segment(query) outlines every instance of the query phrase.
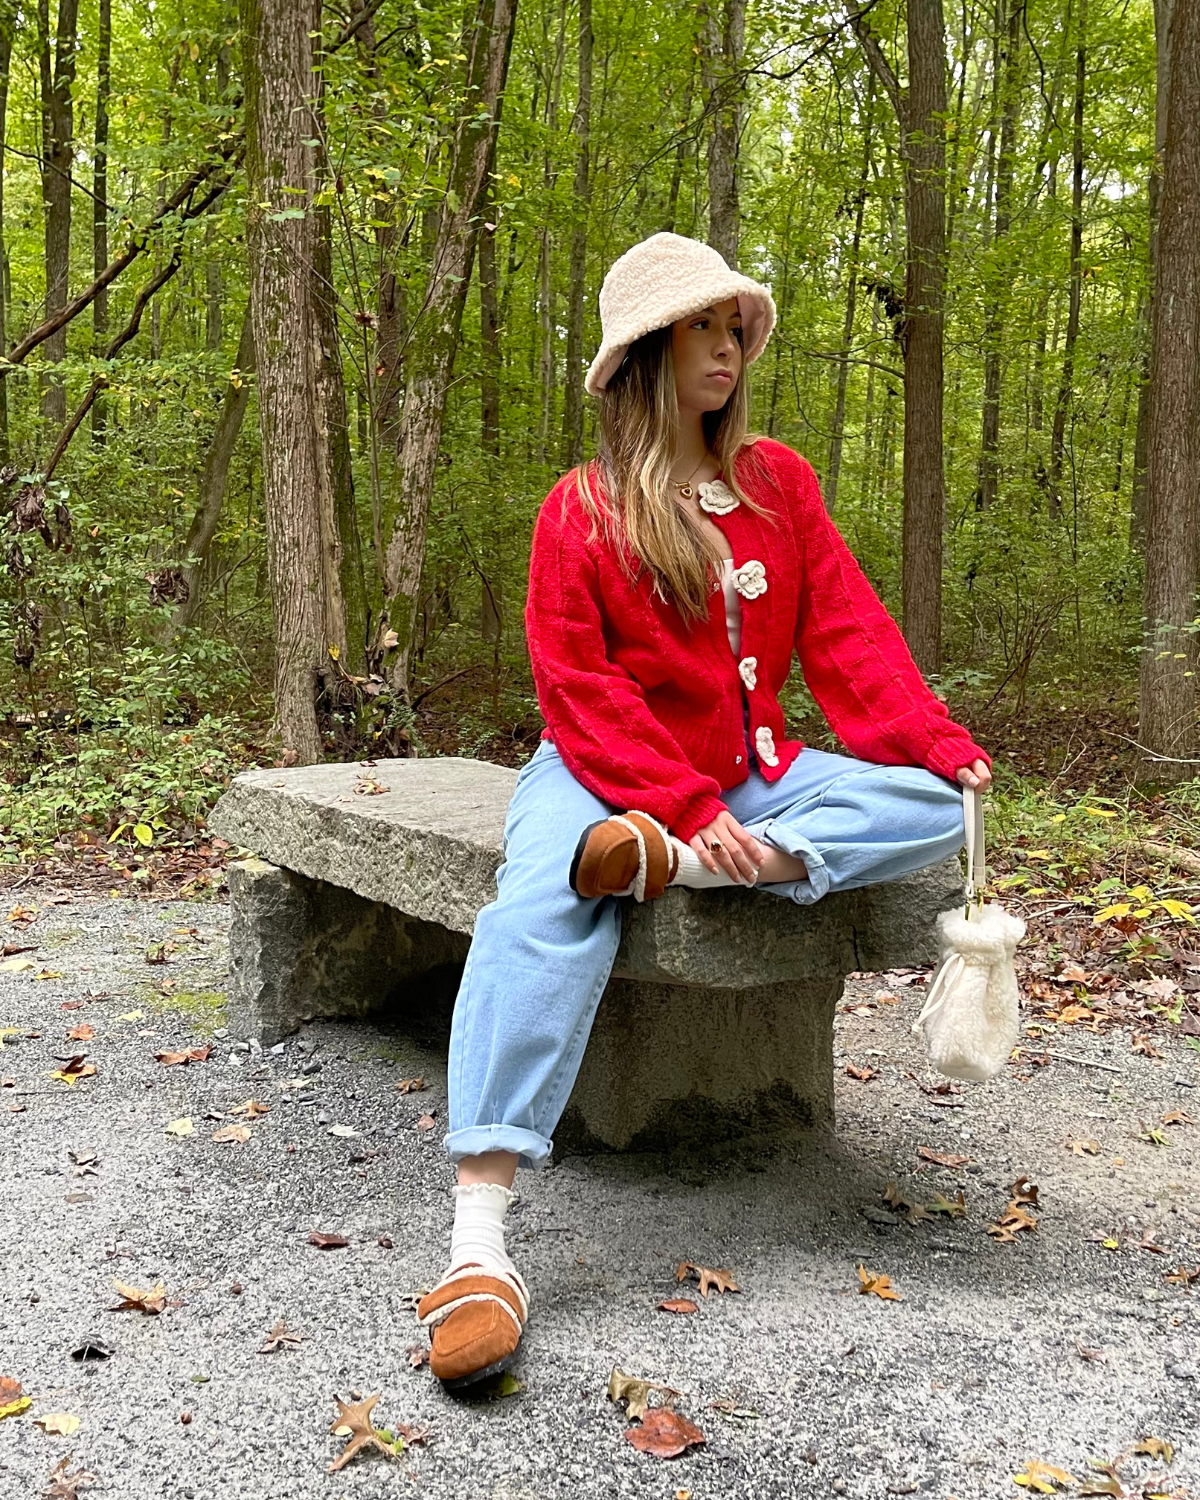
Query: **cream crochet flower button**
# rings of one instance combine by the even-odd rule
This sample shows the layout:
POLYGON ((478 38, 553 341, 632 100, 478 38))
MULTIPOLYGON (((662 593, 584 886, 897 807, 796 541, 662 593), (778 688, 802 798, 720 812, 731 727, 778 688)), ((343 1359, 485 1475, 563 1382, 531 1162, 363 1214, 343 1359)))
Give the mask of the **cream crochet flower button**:
POLYGON ((722 480, 715 480, 698 485, 698 503, 701 509, 711 514, 725 515, 739 505, 739 501, 722 480))
POLYGON ((757 658, 753 656, 748 656, 739 661, 739 673, 747 691, 755 691, 757 679, 756 677, 757 658))
POLYGON ((776 754, 772 732, 767 726, 760 726, 755 733, 755 745, 758 758, 765 764, 772 767, 780 763, 776 754))
POLYGON ((765 568, 762 562, 757 560, 750 560, 733 570, 732 576, 737 592, 747 599, 755 599, 767 591, 767 582, 765 568))

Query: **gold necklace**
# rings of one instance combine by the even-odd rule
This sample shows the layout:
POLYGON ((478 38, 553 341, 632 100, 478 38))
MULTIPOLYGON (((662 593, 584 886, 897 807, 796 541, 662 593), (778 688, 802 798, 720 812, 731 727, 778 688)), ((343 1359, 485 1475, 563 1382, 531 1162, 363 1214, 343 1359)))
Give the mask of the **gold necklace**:
POLYGON ((687 479, 681 482, 670 479, 669 483, 677 490, 683 499, 690 500, 694 493, 691 483, 693 477, 703 465, 709 456, 706 452, 687 479))

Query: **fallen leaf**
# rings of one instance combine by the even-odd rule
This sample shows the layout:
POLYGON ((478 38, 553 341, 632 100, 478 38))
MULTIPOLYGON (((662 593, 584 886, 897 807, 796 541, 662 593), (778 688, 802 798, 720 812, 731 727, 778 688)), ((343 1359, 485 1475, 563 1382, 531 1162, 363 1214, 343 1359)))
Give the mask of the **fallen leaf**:
POLYGON ((860 1081, 869 1081, 879 1076, 880 1070, 867 1065, 860 1067, 848 1063, 845 1069, 847 1075, 860 1081))
POLYGON ((72 1455, 68 1454, 62 1457, 49 1476, 51 1487, 41 1492, 44 1500, 79 1500, 78 1487, 82 1484, 95 1483, 96 1475, 80 1467, 71 1474, 66 1471, 72 1455))
POLYGON ((192 1117, 184 1117, 168 1123, 165 1129, 166 1133, 178 1136, 190 1135, 194 1129, 192 1117))
POLYGON ((36 963, 32 960, 16 958, 11 958, 0 962, 0 972, 22 972, 37 968, 36 963))
POLYGON ((133 1022, 139 1021, 145 1018, 145 1013, 140 1010, 135 1010, 130 1012, 119 1015, 117 1019, 124 1021, 133 1022))
POLYGON ((113 1277, 113 1284, 123 1300, 109 1309, 113 1311, 134 1310, 156 1315, 161 1314, 166 1304, 166 1296, 165 1285, 160 1282, 148 1291, 142 1291, 113 1277))
POLYGON ((922 1220, 927 1220, 932 1217, 925 1207, 910 1201, 902 1195, 894 1182, 889 1181, 884 1190, 883 1199, 894 1211, 904 1216, 910 1225, 914 1225, 922 1220))
POLYGON ((889 1276, 880 1273, 868 1272, 861 1263, 856 1270, 861 1284, 858 1289, 859 1293, 865 1295, 874 1295, 883 1300, 902 1300, 901 1294, 893 1287, 889 1276))
POLYGON ((1129 1492, 1122 1483, 1113 1464, 1096 1464, 1092 1465, 1105 1477, 1101 1478, 1088 1477, 1081 1482, 1079 1493, 1080 1497, 1113 1497, 1113 1500, 1128 1500, 1129 1492))
POLYGON ((436 1122, 433 1114, 429 1113, 424 1113, 418 1119, 416 1123, 416 1129, 423 1131, 427 1131, 433 1128, 436 1122))
POLYGON ((0 1376, 0 1419, 21 1414, 31 1406, 33 1399, 22 1394, 22 1383, 11 1376, 0 1376))
POLYGON ((1016 1204, 1030 1204, 1038 1207, 1038 1187, 1030 1182, 1026 1176, 1022 1176, 1008 1188, 1009 1195, 1016 1204))
POLYGON ((671 1458, 683 1453, 690 1447, 705 1443, 706 1439, 700 1428, 672 1409, 659 1407, 646 1411, 639 1426, 631 1427, 624 1434, 627 1441, 638 1450, 660 1458, 671 1458))
POLYGON ((230 1113, 249 1119, 253 1119, 270 1112, 270 1106, 252 1098, 239 1105, 233 1107, 230 1113))
POLYGON ((70 1357, 79 1362, 110 1359, 114 1352, 113 1348, 95 1335, 88 1335, 70 1351, 70 1357))
POLYGON ((1141 1239, 1133 1243, 1133 1248, 1147 1251, 1158 1254, 1168 1254, 1168 1248, 1157 1243, 1154 1236, 1155 1232, 1152 1228, 1148 1227, 1144 1231, 1141 1239))
POLYGON ((336 1137, 345 1138, 353 1138, 358 1136, 359 1132, 352 1127, 342 1124, 334 1124, 328 1127, 328 1133, 336 1137))
POLYGON ((93 1027, 88 1023, 81 1023, 66 1033, 67 1040, 89 1040, 94 1039, 96 1033, 93 1027))
POLYGON ((1185 1111, 1181 1109, 1167 1112, 1161 1118, 1161 1123, 1165 1125, 1190 1125, 1197 1122, 1185 1111))
POLYGON ((213 1142, 221 1144, 245 1144, 251 1137, 251 1130, 245 1125, 231 1124, 220 1128, 213 1132, 211 1138, 213 1142))
POLYGON ((46 968, 43 968, 34 975, 35 980, 49 980, 60 979, 64 977, 63 971, 58 971, 46 968))
POLYGON ((81 1419, 73 1414, 62 1412, 44 1414, 34 1418, 34 1423, 46 1433, 65 1436, 69 1436, 78 1430, 81 1424, 81 1419))
POLYGON ((698 1310, 698 1304, 688 1299, 677 1298, 665 1300, 656 1305, 658 1310, 679 1315, 695 1314, 698 1310))
POLYGON ((407 1446, 426 1445, 435 1434, 433 1427, 398 1423, 397 1430, 407 1446))
POLYGON ((964 1193, 960 1188, 953 1200, 948 1199, 940 1193, 936 1194, 934 1201, 927 1205, 927 1211, 931 1214, 941 1214, 954 1219, 966 1217, 966 1207, 964 1193))
POLYGON ((427 1086, 423 1076, 416 1077, 399 1080, 396 1084, 396 1090, 403 1095, 424 1090, 427 1086))
POLYGON ((1137 1138, 1159 1147, 1170 1147, 1172 1143, 1169 1138, 1157 1127, 1147 1127, 1137 1138))
POLYGON ((1180 1266, 1174 1273, 1170 1273, 1165 1276, 1165 1280, 1169 1284, 1188 1286, 1196 1282, 1200 1282, 1200 1264, 1191 1269, 1180 1266))
POLYGON ((308 1236, 308 1244, 323 1250, 345 1247, 349 1245, 349 1240, 340 1234, 315 1231, 308 1236))
POLYGON ((655 1391, 665 1395, 670 1399, 678 1398, 681 1393, 673 1388, 638 1377, 629 1376, 615 1365, 611 1372, 606 1393, 607 1399, 615 1403, 625 1402, 628 1417, 632 1420, 639 1420, 644 1418, 649 1407, 649 1394, 655 1391))
POLYGON ((1069 1139, 1066 1144, 1073 1154, 1080 1157, 1087 1155, 1095 1156, 1099 1154, 1101 1147, 1095 1139, 1082 1138, 1080 1139, 1069 1139))
POLYGON ((210 1044, 202 1047, 178 1051, 168 1051, 155 1054, 156 1060, 165 1065, 185 1065, 191 1062, 199 1062, 207 1060, 212 1050, 210 1044))
POLYGON ((1069 1472, 1041 1462, 1037 1460, 1027 1460, 1024 1467, 1025 1472, 1013 1476, 1014 1482, 1042 1494, 1053 1494, 1057 1488, 1079 1483, 1069 1472))
POLYGON ((1167 1440, 1154 1436, 1143 1436, 1132 1448, 1132 1453, 1141 1456, 1145 1456, 1168 1465, 1172 1463, 1174 1455, 1173 1445, 1167 1440))
POLYGON ((1079 1357, 1089 1362, 1108 1363, 1108 1352, 1102 1348, 1089 1347, 1077 1342, 1075 1348, 1079 1357))
POLYGON ((380 1392, 359 1402, 348 1404, 335 1395, 334 1399, 339 1409, 339 1414, 329 1431, 337 1436, 348 1436, 350 1440, 335 1460, 328 1467, 329 1472, 340 1470, 357 1454, 367 1448, 374 1448, 393 1458, 397 1457, 396 1445, 388 1442, 370 1423, 370 1414, 379 1399, 380 1392))
POLYGON ((1132 1051, 1136 1054, 1144 1055, 1150 1058, 1159 1059, 1163 1057, 1162 1052, 1155 1047, 1148 1034, 1139 1033, 1133 1035, 1131 1043, 1132 1051))
POLYGON ((504 1371, 479 1385, 475 1388, 489 1400, 503 1399, 519 1393, 525 1389, 525 1385, 509 1371, 504 1371))
POLYGON ((408 1359, 408 1363, 411 1368, 418 1369, 428 1364, 431 1351, 428 1345, 417 1343, 407 1347, 406 1352, 408 1359))
POLYGON ((274 1352, 282 1348, 298 1348, 301 1341, 302 1335, 289 1329, 284 1320, 280 1319, 275 1322, 264 1343, 257 1351, 261 1354, 266 1354, 274 1352))
POLYGON ((1013 1198, 1008 1204, 1004 1212, 995 1223, 986 1224, 985 1228, 987 1233, 1000 1243, 1015 1243, 1017 1233, 1036 1230, 1038 1221, 1026 1211, 1021 1202, 1013 1198))
POLYGON ((727 1292, 736 1292, 740 1290, 733 1278, 733 1274, 728 1268, 712 1269, 687 1261, 682 1261, 676 1267, 676 1278, 679 1283, 691 1276, 698 1281, 702 1297, 707 1298, 710 1290, 715 1290, 723 1294, 727 1292))
POLYGON ((917 1148, 917 1155, 924 1161, 949 1168, 956 1169, 961 1169, 973 1161, 972 1157, 966 1155, 951 1153, 940 1153, 923 1146, 917 1148))

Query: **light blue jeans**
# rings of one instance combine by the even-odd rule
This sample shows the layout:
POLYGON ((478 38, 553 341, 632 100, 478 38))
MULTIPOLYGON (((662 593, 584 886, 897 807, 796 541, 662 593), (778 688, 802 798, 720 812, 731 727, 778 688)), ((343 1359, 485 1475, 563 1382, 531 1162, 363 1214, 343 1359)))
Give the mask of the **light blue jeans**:
MULTIPOLYGON (((568 872, 579 836, 587 826, 615 810, 577 782, 550 741, 545 740, 522 769, 507 814, 497 899, 479 913, 454 1012, 449 1055, 449 1130, 444 1142, 453 1161, 496 1149, 519 1153, 522 1166, 542 1166, 551 1154, 551 1136, 574 1086, 595 1013, 615 958, 620 934, 620 910, 616 898, 581 899, 569 888, 568 872)), ((806 876, 797 882, 744 888, 748 901, 764 892, 807 905, 828 893, 890 880, 951 856, 964 843, 962 788, 920 767, 875 765, 805 747, 780 780, 768 784, 752 762, 748 781, 721 794, 732 815, 759 840, 804 861, 806 876)))

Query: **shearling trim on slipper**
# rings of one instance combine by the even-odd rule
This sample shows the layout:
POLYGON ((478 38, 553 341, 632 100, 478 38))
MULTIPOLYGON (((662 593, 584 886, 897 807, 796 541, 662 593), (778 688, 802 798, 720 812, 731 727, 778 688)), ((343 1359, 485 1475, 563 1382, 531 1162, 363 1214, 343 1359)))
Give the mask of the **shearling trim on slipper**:
POLYGON ((568 882, 578 895, 591 899, 610 895, 619 896, 633 895, 639 902, 659 897, 676 874, 679 854, 665 828, 647 814, 632 810, 624 814, 614 814, 589 826, 582 833, 571 864, 568 882))
POLYGON ((450 1389, 482 1379, 505 1368, 515 1354, 528 1314, 529 1291, 518 1272, 471 1264, 453 1269, 418 1305, 417 1312, 422 1326, 432 1330, 431 1371, 450 1389))

